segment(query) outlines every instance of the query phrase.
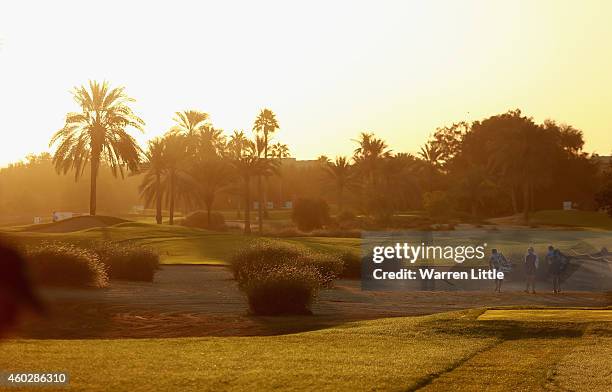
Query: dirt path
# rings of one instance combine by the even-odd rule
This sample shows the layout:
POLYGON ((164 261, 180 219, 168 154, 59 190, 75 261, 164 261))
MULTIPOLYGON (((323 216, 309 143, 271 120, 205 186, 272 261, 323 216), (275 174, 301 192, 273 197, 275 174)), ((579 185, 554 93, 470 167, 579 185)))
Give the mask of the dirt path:
POLYGON ((362 291, 359 281, 339 280, 335 288, 323 291, 313 309, 315 316, 259 317, 249 315, 245 300, 228 270, 222 267, 202 266, 162 266, 153 283, 114 281, 108 289, 88 290, 66 289, 46 289, 42 294, 49 306, 50 314, 48 318, 26 320, 19 336, 39 338, 83 338, 213 336, 241 336, 282 334, 317 329, 352 321, 387 317, 421 315, 476 307, 520 305, 531 306, 608 306, 611 298, 604 293, 568 292, 561 295, 547 294, 526 294, 519 290, 498 294, 492 292, 406 291, 382 292, 362 291))

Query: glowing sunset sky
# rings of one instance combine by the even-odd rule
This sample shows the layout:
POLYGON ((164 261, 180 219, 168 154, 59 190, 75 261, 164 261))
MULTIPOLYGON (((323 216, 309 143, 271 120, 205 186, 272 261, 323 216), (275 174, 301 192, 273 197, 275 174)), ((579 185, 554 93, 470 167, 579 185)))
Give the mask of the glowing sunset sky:
POLYGON ((288 144, 294 157, 308 160, 320 155, 352 154, 354 137, 366 129, 387 140, 394 151, 416 152, 435 128, 457 121, 478 119, 518 107, 538 121, 550 118, 576 126, 585 132, 587 150, 609 155, 612 148, 612 31, 609 20, 612 10, 611 1, 383 1, 358 3, 353 1, 294 2, 290 1, 192 2, 170 1, 154 5, 144 2, 109 1, 97 2, 59 1, 50 2, 4 1, 0 6, 0 129, 4 138, 0 146, 0 165, 20 159, 28 153, 46 151, 49 137, 62 126, 65 113, 76 110, 69 89, 90 79, 110 81, 112 85, 123 85, 137 101, 133 108, 147 123, 147 133, 138 137, 141 142, 168 130, 175 111, 194 108, 210 113, 213 124, 229 133, 234 129, 249 130, 258 111, 265 106, 276 112, 281 128, 276 139, 288 144))

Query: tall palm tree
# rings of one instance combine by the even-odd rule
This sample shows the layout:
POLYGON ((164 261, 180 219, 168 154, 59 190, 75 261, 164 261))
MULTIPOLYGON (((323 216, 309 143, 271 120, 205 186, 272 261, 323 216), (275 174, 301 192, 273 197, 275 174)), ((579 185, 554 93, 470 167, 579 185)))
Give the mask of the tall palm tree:
POLYGON ((145 153, 146 161, 143 166, 146 170, 145 177, 139 189, 142 197, 145 199, 145 205, 150 205, 154 198, 156 209, 156 220, 157 224, 162 224, 162 200, 164 192, 162 186, 162 177, 167 170, 166 159, 166 151, 164 140, 156 137, 148 142, 148 151, 145 153))
MULTIPOLYGON (((166 170, 168 178, 167 183, 168 195, 167 202, 169 210, 169 224, 174 225, 174 212, 177 198, 177 194, 182 185, 189 182, 190 178, 185 169, 185 160, 187 156, 188 147, 186 137, 179 134, 171 133, 166 135, 164 139, 166 152, 166 162, 167 168, 166 170)), ((182 195, 187 192, 181 192, 182 195)))
POLYGON ((391 152, 388 148, 388 146, 384 140, 375 137, 373 133, 362 132, 357 140, 358 146, 354 152, 353 159, 356 165, 365 175, 368 183, 367 185, 371 187, 375 186, 377 172, 383 159, 389 157, 391 152))
POLYGON ((353 160, 355 163, 355 168, 360 171, 363 179, 362 195, 364 206, 370 214, 379 210, 384 199, 378 188, 379 176, 385 159, 389 157, 391 152, 388 148, 388 146, 384 140, 375 137, 374 133, 362 132, 357 140, 358 146, 354 151, 353 160))
MULTIPOLYGON (((258 138, 257 143, 259 157, 263 152, 263 158, 267 160, 268 158, 268 149, 271 136, 279 127, 279 125, 274 114, 270 109, 264 108, 260 112, 255 121, 253 126, 253 130, 256 134, 258 138)), ((258 188, 260 219, 262 214, 267 218, 267 211, 266 207, 267 199, 266 191, 263 187, 261 175, 258 178, 258 188)))
POLYGON ((343 200, 344 202, 344 192, 352 177, 352 167, 348 159, 343 156, 336 157, 335 161, 326 163, 325 167, 325 171, 329 178, 333 181, 337 194, 337 202, 339 213, 344 210, 343 200))
POLYGON ((441 150, 434 143, 428 143, 422 147, 418 154, 425 164, 426 169, 428 178, 428 191, 431 192, 433 188, 434 177, 439 170, 441 154, 441 150))
POLYGON ((283 180, 282 173, 280 169, 283 159, 290 157, 289 147, 285 144, 278 142, 272 145, 270 149, 271 157, 277 160, 279 168, 278 172, 279 186, 279 192, 278 194, 279 198, 279 202, 283 202, 283 180))
POLYGON ((81 112, 72 112, 67 114, 64 127, 54 134, 50 142, 49 147, 58 144, 53 160, 56 170, 65 174, 71 170, 75 170, 75 181, 83 174, 86 164, 90 163, 90 215, 96 215, 96 207, 97 179, 101 161, 109 165, 114 176, 120 175, 124 177, 126 168, 130 171, 136 170, 140 161, 141 150, 136 141, 127 131, 130 127, 143 131, 144 121, 133 112, 129 105, 134 100, 126 95, 123 87, 111 88, 107 82, 100 83, 90 80, 88 88, 84 86, 76 87, 72 92, 74 99, 80 107, 81 112))
POLYGON ((171 128, 170 133, 179 134, 186 137, 187 149, 189 154, 194 156, 197 154, 198 144, 198 137, 201 131, 208 125, 209 115, 206 113, 198 110, 187 110, 180 112, 176 112, 173 118, 175 125, 171 128))
POLYGON ((251 178, 258 173, 259 163, 260 159, 257 154, 257 149, 254 142, 246 138, 243 132, 234 131, 234 133, 230 138, 228 145, 229 157, 234 168, 243 182, 245 203, 244 226, 244 234, 251 234, 250 221, 251 199, 250 186, 251 178))
POLYGON ((203 203, 207 211, 207 222, 210 228, 211 218, 211 213, 214 201, 218 193, 230 182, 231 178, 230 167, 227 161, 217 156, 209 156, 196 160, 192 165, 190 169, 190 174, 196 184, 195 195, 198 200, 203 203))
POLYGON ((209 118, 208 114, 204 112, 196 110, 187 110, 175 113, 175 117, 173 119, 176 123, 172 130, 173 133, 181 133, 188 137, 193 136, 197 133, 206 125, 209 118))
POLYGON ((253 130, 257 133, 263 136, 263 144, 264 148, 263 150, 264 158, 268 158, 268 152, 269 142, 272 134, 278 129, 279 129, 279 125, 276 119, 275 115, 270 109, 264 108, 259 114, 256 119, 254 123, 253 130))
POLYGON ((163 138, 158 140, 153 150, 150 144, 147 156, 151 155, 144 167, 146 173, 140 186, 140 192, 145 201, 145 204, 150 205, 152 200, 156 201, 158 223, 161 223, 161 203, 165 204, 169 211, 169 224, 174 224, 175 208, 179 201, 186 206, 194 206, 197 200, 196 183, 188 171, 187 145, 185 136, 174 133, 168 133, 163 138))
POLYGON ((194 138, 195 149, 194 153, 201 157, 222 156, 224 155, 227 144, 226 136, 223 134, 223 130, 215 128, 209 124, 205 124, 197 133, 194 138))

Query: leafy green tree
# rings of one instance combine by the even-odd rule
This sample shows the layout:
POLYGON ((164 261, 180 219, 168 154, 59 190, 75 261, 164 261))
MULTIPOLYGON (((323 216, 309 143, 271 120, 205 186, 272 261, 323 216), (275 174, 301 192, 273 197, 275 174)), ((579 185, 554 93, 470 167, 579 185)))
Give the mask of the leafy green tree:
POLYGON ((64 127, 53 135, 49 146, 58 145, 53 158, 53 162, 57 171, 65 174, 71 170, 75 171, 75 181, 82 175, 88 163, 90 164, 90 214, 95 216, 97 207, 97 181, 100 164, 103 161, 110 167, 114 176, 120 175, 124 177, 126 168, 130 171, 137 170, 142 152, 135 139, 126 131, 131 128, 143 131, 144 121, 133 112, 129 104, 135 100, 126 95, 123 87, 111 88, 107 82, 100 83, 90 80, 88 88, 84 86, 75 88, 72 93, 76 102, 80 108, 80 112, 67 113, 64 127))

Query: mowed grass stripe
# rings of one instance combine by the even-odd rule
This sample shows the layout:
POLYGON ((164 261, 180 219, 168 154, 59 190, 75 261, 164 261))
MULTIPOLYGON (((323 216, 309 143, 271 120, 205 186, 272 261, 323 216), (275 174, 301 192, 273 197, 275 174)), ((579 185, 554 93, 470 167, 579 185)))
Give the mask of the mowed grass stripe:
POLYGON ((511 310, 505 309, 493 309, 485 311, 477 320, 495 320, 518 321, 550 321, 573 322, 612 322, 612 309, 515 309, 511 310))
POLYGON ((588 335, 574 344, 571 350, 557 365, 551 373, 551 390, 557 390, 602 392, 606 392, 610 391, 612 384, 612 336, 592 336, 588 335))
POLYGON ((562 358, 570 352, 573 345, 577 343, 578 339, 560 338, 534 339, 525 338, 506 341, 491 348, 479 353, 451 371, 439 376, 418 391, 439 391, 448 390, 450 385, 454 391, 538 391, 545 390, 547 385, 550 381, 550 372, 562 358))

